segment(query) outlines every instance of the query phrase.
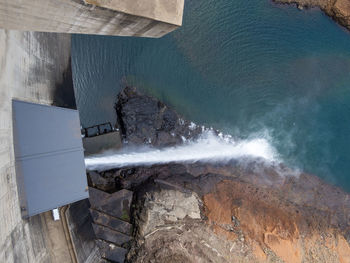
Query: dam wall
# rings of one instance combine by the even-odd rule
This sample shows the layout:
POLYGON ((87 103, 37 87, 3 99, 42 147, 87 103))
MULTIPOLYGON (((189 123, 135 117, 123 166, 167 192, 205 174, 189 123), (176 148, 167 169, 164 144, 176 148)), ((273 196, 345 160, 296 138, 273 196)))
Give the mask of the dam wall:
POLYGON ((50 211, 27 219, 22 219, 19 202, 16 177, 13 138, 12 113, 12 99, 16 99, 36 103, 72 108, 76 108, 72 78, 71 61, 71 38, 70 33, 127 36, 152 37, 160 37, 172 31, 181 26, 184 0, 137 0, 133 1, 123 0, 33 0, 29 1, 13 0, 0 0, 0 189, 0 262, 37 262, 96 262, 94 243, 89 239, 91 235, 86 234, 90 221, 88 211, 84 202, 63 208, 69 222, 64 220, 54 221, 50 211), (77 216, 77 211, 82 211, 86 214, 77 216))
POLYGON ((184 4, 184 0, 108 0, 33 0, 29 1, 15 0, 0 0, 0 28, 29 31, 53 32, 89 34, 124 36, 155 37, 160 37, 172 31, 181 26, 184 4))
POLYGON ((0 154, 0 262, 72 262, 65 240, 64 233, 61 229, 61 221, 53 221, 50 211, 25 220, 21 219, 16 180, 12 127, 12 98, 42 104, 75 107, 74 99, 68 100, 63 99, 72 95, 69 78, 70 66, 70 34, 57 34, 11 31, 0 29, 0 154))

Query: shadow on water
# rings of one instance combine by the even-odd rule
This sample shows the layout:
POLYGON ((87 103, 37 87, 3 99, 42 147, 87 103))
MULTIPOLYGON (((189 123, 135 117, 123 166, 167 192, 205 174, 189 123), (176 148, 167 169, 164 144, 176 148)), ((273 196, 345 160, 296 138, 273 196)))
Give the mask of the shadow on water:
POLYGON ((73 109, 77 109, 76 101, 75 96, 73 84, 72 72, 71 59, 70 59, 67 67, 65 71, 63 72, 62 77, 62 82, 56 84, 56 88, 55 88, 53 105, 60 107, 68 108, 73 109))

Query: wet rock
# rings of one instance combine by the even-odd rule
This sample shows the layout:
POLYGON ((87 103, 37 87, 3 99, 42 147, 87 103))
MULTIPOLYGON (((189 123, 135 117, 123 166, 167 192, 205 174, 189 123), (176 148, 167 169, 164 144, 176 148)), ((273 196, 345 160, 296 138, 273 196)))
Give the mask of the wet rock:
POLYGON ((186 139, 196 137, 201 131, 200 127, 190 128, 191 123, 182 118, 173 110, 158 100, 142 94, 133 87, 127 87, 119 93, 117 102, 115 107, 117 115, 117 120, 121 131, 124 138, 128 143, 138 145, 143 144, 147 144, 159 147, 169 146, 182 143, 184 138, 186 139))
POLYGON ((278 3, 295 4, 299 10, 303 10, 305 8, 314 7, 318 7, 322 9, 325 13, 341 25, 345 27, 350 31, 350 4, 348 0, 273 0, 278 3))

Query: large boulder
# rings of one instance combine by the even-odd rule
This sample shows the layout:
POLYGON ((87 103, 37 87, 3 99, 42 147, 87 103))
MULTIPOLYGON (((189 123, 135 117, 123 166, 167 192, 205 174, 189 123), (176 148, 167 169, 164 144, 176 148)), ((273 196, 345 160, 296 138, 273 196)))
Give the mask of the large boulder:
POLYGON ((129 143, 138 145, 143 144, 148 144, 159 147, 169 146, 182 143, 184 140, 195 137, 201 132, 201 128, 196 126, 188 121, 182 118, 173 110, 163 103, 156 99, 141 93, 133 87, 127 87, 119 93, 117 102, 115 106, 117 115, 117 119, 124 141, 129 143))
POLYGON ((138 219, 143 222, 137 226, 141 236, 145 236, 149 235, 155 230, 173 223, 177 223, 185 218, 192 219, 201 219, 201 214, 200 210, 201 202, 199 198, 195 192, 188 192, 188 193, 174 189, 164 189, 164 188, 157 191, 149 191, 144 197, 142 204, 138 213, 138 219))

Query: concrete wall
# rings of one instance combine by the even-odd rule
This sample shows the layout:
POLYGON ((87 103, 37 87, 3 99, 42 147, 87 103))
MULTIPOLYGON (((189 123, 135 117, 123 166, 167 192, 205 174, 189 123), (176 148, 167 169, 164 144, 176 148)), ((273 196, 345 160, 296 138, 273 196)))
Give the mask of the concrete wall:
POLYGON ((85 156, 87 155, 96 154, 106 150, 113 150, 120 149, 122 145, 120 134, 120 133, 116 131, 114 132, 94 137, 87 137, 83 139, 83 143, 85 156))
POLYGON ((172 31, 181 25, 184 0, 110 0, 106 1, 98 0, 87 0, 88 5, 82 0, 32 0, 28 1, 18 0, 0 0, 0 28, 30 31, 53 32, 93 34, 127 36, 160 37, 172 31))
MULTIPOLYGON (((19 206, 15 172, 12 129, 12 112, 11 99, 15 98, 27 101, 48 104, 52 104, 57 93, 57 87, 61 87, 63 83, 66 83, 70 65, 70 35, 65 35, 0 30, 0 262, 55 262, 52 258, 52 247, 50 250, 50 234, 47 228, 48 216, 42 215, 33 217, 28 220, 22 220, 19 206)), ((66 95, 71 92, 67 92, 61 95, 66 95)), ((63 101, 58 96, 58 101, 63 101)))
MULTIPOLYGON (((63 226, 59 222, 53 223, 48 213, 36 216, 26 220, 22 220, 20 210, 16 180, 12 127, 12 109, 11 100, 14 98, 36 103, 69 107, 74 108, 75 104, 71 75, 70 52, 70 35, 32 32, 24 32, 0 29, 0 262, 36 262, 69 262, 70 257, 66 242, 62 233, 63 226)), ((29 31, 99 34, 126 36, 160 37, 181 25, 182 21, 183 0, 149 0, 139 1, 115 0, 103 1, 97 0, 92 5, 86 4, 81 0, 0 0, 0 28, 29 31), (118 1, 124 5, 118 6, 118 1)), ((83 248, 78 256, 82 261, 85 257, 89 257, 88 252, 94 245, 89 241, 85 242, 83 238, 76 238, 78 244, 83 248)), ((87 227, 88 223, 84 222, 81 226, 87 227)), ((72 209, 70 215, 74 214, 72 209)))
POLYGON ((85 2, 91 4, 102 7, 137 16, 149 18, 154 20, 172 24, 180 26, 182 25, 182 20, 184 4, 184 0, 132 0, 134 1, 126 0, 85 0, 85 2))
POLYGON ((101 260, 101 256, 95 242, 95 234, 92 227, 92 219, 89 210, 90 206, 88 199, 79 201, 69 205, 65 213, 68 222, 68 227, 74 248, 75 253, 76 257, 78 263, 97 263, 101 260))

